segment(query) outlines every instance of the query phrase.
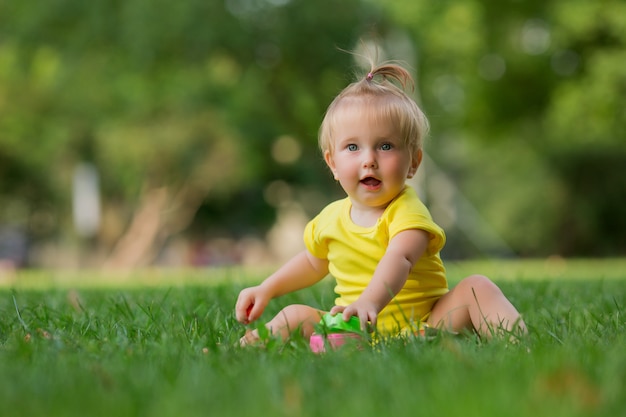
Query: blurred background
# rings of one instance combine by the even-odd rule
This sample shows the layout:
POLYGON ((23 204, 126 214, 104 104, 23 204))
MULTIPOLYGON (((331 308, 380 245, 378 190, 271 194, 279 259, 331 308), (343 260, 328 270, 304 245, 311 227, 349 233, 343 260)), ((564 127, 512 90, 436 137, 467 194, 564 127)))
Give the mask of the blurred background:
POLYGON ((301 236, 304 224, 328 202, 344 196, 326 168, 317 147, 317 131, 327 105, 353 77, 358 63, 346 51, 376 45, 382 58, 406 61, 416 77, 415 97, 431 121, 431 134, 426 143, 427 157, 414 184, 449 238, 443 259, 498 257, 605 257, 626 255, 626 100, 626 2, 615 0, 479 0, 455 1, 399 0, 381 2, 366 0, 189 0, 176 2, 160 0, 4 0, 0 2, 0 269, 31 268, 130 268, 148 266, 260 265, 280 261, 302 247, 301 236))

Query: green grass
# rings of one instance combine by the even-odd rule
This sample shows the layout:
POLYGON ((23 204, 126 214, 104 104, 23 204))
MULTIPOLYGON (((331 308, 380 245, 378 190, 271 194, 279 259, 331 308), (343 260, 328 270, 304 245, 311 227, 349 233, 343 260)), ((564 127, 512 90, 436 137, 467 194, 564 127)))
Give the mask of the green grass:
MULTIPOLYGON (((531 332, 528 338, 515 346, 502 341, 485 342, 473 337, 439 337, 432 340, 390 341, 362 351, 337 351, 320 356, 310 353, 304 340, 295 339, 284 346, 268 349, 242 349, 234 346, 245 328, 234 320, 232 308, 238 291, 247 283, 263 277, 248 271, 177 271, 147 273, 109 280, 105 275, 83 273, 64 277, 46 272, 22 274, 0 289, 0 416, 324 416, 332 415, 359 416, 621 416, 626 414, 626 346, 624 309, 626 304, 626 263, 620 260, 564 262, 553 265, 540 262, 450 264, 450 275, 459 278, 470 271, 489 273, 523 314, 531 332)), ((326 307, 333 301, 332 286, 326 281, 317 287, 278 299, 268 307, 268 317, 287 303, 300 302, 326 307)))

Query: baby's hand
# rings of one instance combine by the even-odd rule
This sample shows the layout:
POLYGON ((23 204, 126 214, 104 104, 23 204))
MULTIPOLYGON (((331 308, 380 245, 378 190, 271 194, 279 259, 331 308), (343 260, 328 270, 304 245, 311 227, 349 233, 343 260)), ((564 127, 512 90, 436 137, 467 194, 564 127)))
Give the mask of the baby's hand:
POLYGON ((235 308, 236 320, 244 324, 248 324, 258 319, 261 315, 268 301, 260 287, 253 287, 247 288, 241 291, 238 297, 235 308))
POLYGON ((373 304, 360 299, 348 306, 334 306, 330 311, 331 314, 335 314, 342 313, 344 321, 348 321, 353 316, 357 316, 360 321, 362 331, 367 332, 376 327, 377 317, 378 312, 374 304, 373 304))

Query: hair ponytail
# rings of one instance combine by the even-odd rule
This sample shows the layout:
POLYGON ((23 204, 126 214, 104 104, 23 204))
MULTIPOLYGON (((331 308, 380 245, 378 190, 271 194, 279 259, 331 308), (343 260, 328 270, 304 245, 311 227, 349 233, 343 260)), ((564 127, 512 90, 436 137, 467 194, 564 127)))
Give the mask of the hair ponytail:
POLYGON ((384 83, 390 83, 390 80, 394 80, 398 82, 402 89, 406 91, 408 88, 413 92, 415 87, 413 79, 410 73, 403 67, 397 63, 393 62, 386 62, 372 68, 367 74, 365 78, 365 82, 374 82, 374 78, 378 76, 382 77, 384 83))

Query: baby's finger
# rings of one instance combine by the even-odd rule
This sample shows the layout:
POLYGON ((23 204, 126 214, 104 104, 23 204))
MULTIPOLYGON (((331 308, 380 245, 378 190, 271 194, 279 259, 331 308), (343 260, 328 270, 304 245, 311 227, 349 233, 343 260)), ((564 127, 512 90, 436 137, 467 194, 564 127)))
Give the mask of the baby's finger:
POLYGON ((341 313, 345 310, 346 307, 344 306, 335 306, 331 308, 330 313, 330 314, 334 316, 335 315, 341 313))
POLYGON ((377 314, 375 313, 370 313, 368 318, 369 318, 368 322, 365 323, 365 327, 363 327, 363 330, 368 332, 376 328, 377 322, 377 314))
POLYGON ((236 317, 237 321, 241 323, 246 324, 248 323, 248 320, 246 315, 244 311, 243 313, 242 310, 238 309, 236 311, 236 317))
POLYGON ((350 305, 343 310, 343 320, 347 322, 348 321, 349 321, 352 316, 358 316, 358 311, 353 308, 350 305))
POLYGON ((246 300, 238 300, 235 309, 236 320, 247 325, 248 321, 250 310, 254 304, 246 300))

